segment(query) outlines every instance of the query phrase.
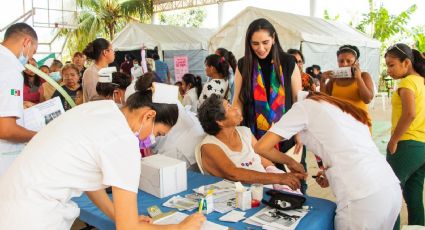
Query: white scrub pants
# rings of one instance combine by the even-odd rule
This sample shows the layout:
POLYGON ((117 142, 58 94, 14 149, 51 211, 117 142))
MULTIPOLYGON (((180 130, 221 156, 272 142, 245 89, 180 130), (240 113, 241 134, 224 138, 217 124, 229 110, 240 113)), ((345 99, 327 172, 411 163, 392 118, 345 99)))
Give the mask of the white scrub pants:
POLYGON ((352 201, 345 207, 337 211, 334 223, 336 230, 392 230, 402 207, 402 192, 399 184, 395 184, 384 188, 377 192, 362 199, 352 201))

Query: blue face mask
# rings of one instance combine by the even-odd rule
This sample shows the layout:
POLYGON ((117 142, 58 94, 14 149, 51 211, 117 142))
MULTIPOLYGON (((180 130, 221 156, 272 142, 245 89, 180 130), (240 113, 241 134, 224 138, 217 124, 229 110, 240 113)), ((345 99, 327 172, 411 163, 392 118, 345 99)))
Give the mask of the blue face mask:
POLYGON ((18 58, 19 61, 23 66, 28 63, 29 58, 28 58, 31 46, 31 43, 30 43, 27 55, 25 57, 23 53, 24 52, 24 48, 22 48, 20 56, 18 58))
POLYGON ((61 78, 60 72, 56 71, 58 72, 53 72, 49 74, 50 77, 57 82, 58 82, 62 79, 61 78))

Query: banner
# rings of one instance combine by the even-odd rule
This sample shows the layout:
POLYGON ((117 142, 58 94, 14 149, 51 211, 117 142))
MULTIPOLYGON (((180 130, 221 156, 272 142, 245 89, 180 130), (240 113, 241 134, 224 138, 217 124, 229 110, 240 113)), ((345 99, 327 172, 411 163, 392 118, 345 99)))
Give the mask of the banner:
POLYGON ((183 75, 189 72, 189 69, 188 56, 174 56, 174 65, 175 81, 182 81, 182 79, 183 75))

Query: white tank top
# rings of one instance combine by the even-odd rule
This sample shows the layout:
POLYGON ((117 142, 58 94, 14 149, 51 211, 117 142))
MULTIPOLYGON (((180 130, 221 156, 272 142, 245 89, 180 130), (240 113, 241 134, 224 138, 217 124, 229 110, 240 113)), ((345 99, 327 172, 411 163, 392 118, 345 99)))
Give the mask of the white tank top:
POLYGON ((229 147, 214 136, 208 134, 201 143, 200 147, 205 144, 214 144, 220 147, 229 159, 234 163, 237 168, 243 168, 260 172, 265 172, 265 170, 261 163, 261 158, 258 154, 254 152, 252 145, 252 135, 250 129, 246 127, 242 126, 238 126, 236 129, 241 139, 242 143, 242 148, 240 152, 236 151, 232 151, 229 147))

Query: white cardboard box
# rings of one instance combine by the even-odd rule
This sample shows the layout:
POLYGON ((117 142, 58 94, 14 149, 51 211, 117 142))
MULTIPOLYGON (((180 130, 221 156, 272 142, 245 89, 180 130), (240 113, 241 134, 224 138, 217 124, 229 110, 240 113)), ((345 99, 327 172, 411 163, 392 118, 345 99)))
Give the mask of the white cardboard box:
POLYGON ((160 198, 166 197, 187 190, 187 175, 186 162, 165 156, 163 155, 157 154, 149 157, 142 158, 141 163, 141 176, 139 185, 139 189, 160 198))

